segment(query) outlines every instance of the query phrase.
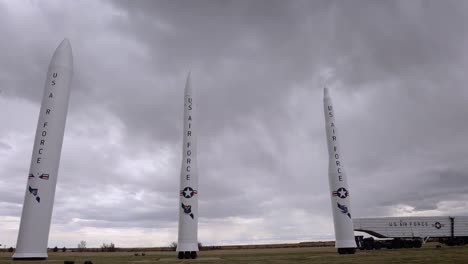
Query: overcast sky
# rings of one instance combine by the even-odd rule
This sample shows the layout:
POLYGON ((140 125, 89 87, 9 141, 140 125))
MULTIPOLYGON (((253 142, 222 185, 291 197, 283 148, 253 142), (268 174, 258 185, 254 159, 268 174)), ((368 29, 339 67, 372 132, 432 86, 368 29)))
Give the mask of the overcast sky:
POLYGON ((179 182, 182 148, 183 91, 187 72, 191 71, 198 122, 199 190, 200 201, 199 240, 204 244, 267 243, 334 239, 327 173, 328 163, 323 110, 323 84, 331 89, 351 195, 353 217, 436 215, 466 215, 468 208, 468 145, 465 140, 468 133, 468 41, 468 1, 456 1, 324 1, 241 0, 231 1, 174 0, 158 1, 19 1, 0 1, 0 124, 0 244, 15 246, 38 116, 48 64, 55 49, 65 36, 70 39, 74 57, 74 75, 49 241, 49 246, 75 247, 83 239, 92 247, 112 242, 118 247, 165 246, 177 240, 179 182))

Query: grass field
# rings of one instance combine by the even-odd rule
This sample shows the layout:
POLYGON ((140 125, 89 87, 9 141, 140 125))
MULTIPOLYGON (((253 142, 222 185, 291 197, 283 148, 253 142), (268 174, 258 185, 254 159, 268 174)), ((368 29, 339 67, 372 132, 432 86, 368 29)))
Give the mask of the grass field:
POLYGON ((193 260, 177 260, 175 252, 145 252, 146 256, 134 256, 134 252, 96 253, 88 252, 80 253, 76 252, 56 253, 50 252, 48 261, 11 261, 11 253, 0 253, 0 264, 62 263, 65 259, 75 261, 75 264, 81 264, 86 260, 90 260, 95 264, 138 264, 161 263, 183 263, 187 262, 200 263, 223 263, 227 264, 242 263, 276 263, 280 264, 295 263, 314 263, 318 264, 327 263, 361 263, 359 264, 398 263, 468 263, 468 246, 460 247, 454 247, 442 246, 442 248, 436 249, 435 244, 431 243, 420 249, 412 249, 360 251, 353 255, 338 255, 333 247, 270 249, 228 250, 223 250, 201 251, 199 255, 199 259, 193 260))

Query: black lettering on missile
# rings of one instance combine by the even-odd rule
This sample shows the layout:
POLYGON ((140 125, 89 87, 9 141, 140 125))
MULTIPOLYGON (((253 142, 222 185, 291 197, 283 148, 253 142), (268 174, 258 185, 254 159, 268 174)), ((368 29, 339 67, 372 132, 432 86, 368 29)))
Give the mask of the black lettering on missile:
POLYGON ((43 147, 42 149, 41 147, 38 151, 38 154, 42 154, 43 147))
POLYGON ((44 122, 43 125, 44 129, 46 127, 48 123, 46 122, 44 122))
POLYGON ((45 144, 45 140, 41 140, 40 143, 40 145, 45 145, 44 142, 45 144))
MULTIPOLYGON (((192 145, 190 141, 190 138, 187 138, 186 149, 186 171, 187 173, 185 179, 190 181, 191 177, 190 172, 191 172, 191 168, 190 163, 191 165, 191 159, 190 157, 192 153, 191 150, 192 145)), ((187 119, 188 124, 186 128, 188 128, 186 134, 187 132, 186 137, 190 137, 192 136, 191 125, 192 117, 189 113, 187 119)), ((187 108, 188 111, 192 110, 192 99, 191 97, 187 97, 187 103, 185 104, 187 108)))
POLYGON ((53 78, 57 78, 58 74, 59 73, 53 73, 53 78))
POLYGON ((329 112, 328 111, 329 117, 333 117, 333 113, 332 110, 333 112, 333 107, 331 106, 326 107, 328 108, 329 112))
POLYGON ((50 109, 46 109, 46 115, 50 114, 51 110, 50 109))
POLYGON ((188 99, 189 106, 188 104, 188 110, 192 110, 192 99, 190 96, 188 99))
POLYGON ((36 163, 39 164, 41 160, 40 156, 38 159, 37 157, 36 163))
MULTIPOLYGON (((336 145, 334 145, 333 148, 334 155, 336 167, 337 175, 337 180, 339 181, 343 181, 342 168, 341 169, 340 154, 338 153, 338 149, 336 145)), ((331 137, 332 141, 337 142, 337 136, 336 134, 334 122, 331 122, 330 125, 331 130, 332 134, 331 137)), ((332 106, 328 106, 328 110, 332 111, 332 106)), ((333 113, 331 112, 329 112, 330 117, 333 117, 333 113)))
POLYGON ((47 133, 47 131, 42 131, 42 136, 45 137, 47 133))
POLYGON ((49 98, 53 98, 53 93, 50 93, 49 98))
POLYGON ((56 82, 55 84, 55 80, 52 80, 52 86, 55 86, 56 82))

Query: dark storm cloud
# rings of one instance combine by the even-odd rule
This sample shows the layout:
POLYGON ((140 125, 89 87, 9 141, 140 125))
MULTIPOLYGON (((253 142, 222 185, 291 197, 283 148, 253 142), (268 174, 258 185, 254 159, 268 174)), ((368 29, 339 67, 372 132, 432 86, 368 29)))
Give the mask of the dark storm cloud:
POLYGON ((0 142, 0 149, 5 150, 10 150, 11 148, 11 146, 6 143, 2 142, 0 142))
MULTIPOLYGON (((262 2, 194 2, 144 1, 140 3, 129 2, 120 2, 120 6, 127 15, 128 22, 122 25, 121 30, 141 43, 147 49, 151 64, 144 70, 146 75, 162 74, 159 78, 165 81, 142 82, 138 77, 122 93, 141 96, 138 90, 145 90, 145 97, 135 102, 118 103, 125 97, 112 98, 115 108, 128 125, 132 127, 143 127, 142 131, 148 131, 159 138, 174 140, 173 133, 167 132, 176 128, 174 121, 181 117, 180 102, 185 72, 192 70, 200 114, 203 118, 200 123, 203 135, 211 135, 235 122, 246 115, 262 110, 261 119, 277 113, 276 109, 281 106, 282 98, 287 96, 291 82, 300 83, 306 81, 317 65, 308 63, 318 57, 316 53, 306 51, 324 43, 314 42, 306 25, 312 23, 305 17, 295 15, 300 10, 300 6, 277 1, 266 4, 262 2), (149 123, 141 120, 154 120, 149 123)), ((322 5, 318 5, 312 13, 319 12, 322 5)))
POLYGON ((335 47, 344 58, 345 63, 339 69, 340 78, 352 85, 358 85, 372 80, 377 82, 388 78, 411 79, 411 75, 423 72, 440 73, 445 67, 453 68, 453 62, 458 60, 464 52, 464 47, 460 44, 466 42, 467 30, 466 3, 459 1, 448 1, 444 2, 432 1, 362 1, 359 5, 349 2, 337 4, 334 12, 336 27, 336 36, 335 47))
POLYGON ((187 72, 191 70, 197 110, 201 234, 214 243, 221 241, 251 241, 250 235, 256 239, 332 238, 327 172, 327 158, 322 103, 322 73, 331 70, 330 80, 345 164, 349 178, 354 216, 384 216, 401 213, 450 213, 450 203, 458 203, 455 212, 462 212, 466 197, 464 157, 468 155, 465 142, 468 92, 464 89, 468 62, 465 49, 467 6, 461 1, 106 1, 52 2, 0 3, 0 32, 6 41, 1 44, 0 80, 3 85, 1 97, 17 115, 14 123, 9 115, 0 113, 0 121, 10 125, 0 128, 0 153, 8 153, 5 160, 0 159, 0 172, 12 175, 11 185, 16 187, 0 193, 0 216, 19 217, 35 125, 30 116, 37 115, 47 65, 55 47, 64 35, 69 37, 73 46, 75 70, 54 213, 54 223, 78 231, 90 227, 128 229, 175 228, 177 219, 182 125, 183 89, 187 72), (213 235, 226 227, 232 231, 213 235))
POLYGON ((461 171, 449 170, 440 172, 439 177, 441 187, 449 188, 456 187, 460 187, 467 186, 468 184, 468 174, 467 170, 468 168, 465 168, 465 169, 461 171))
POLYGON ((89 194, 88 199, 84 200, 78 197, 70 198, 62 201, 59 205, 60 209, 54 212, 54 223, 61 224, 68 224, 71 219, 89 223, 85 226, 98 227, 126 228, 131 227, 148 228, 157 227, 162 228, 172 226, 177 219, 177 215, 174 209, 177 204, 175 200, 169 203, 159 201, 155 196, 149 195, 143 196, 144 200, 136 199, 121 192, 121 199, 117 201, 113 201, 116 197, 107 197, 103 195, 98 196, 89 194), (107 199, 109 203, 104 203, 107 199), (158 201, 158 205, 153 202, 158 201), (165 207, 160 205, 165 203, 165 207))
POLYGON ((468 189, 466 188, 467 178, 466 167, 464 170, 456 171, 452 169, 440 171, 424 171, 421 173, 415 175, 418 183, 408 185, 413 190, 410 192, 402 193, 395 197, 389 196, 387 200, 379 202, 378 203, 384 206, 391 206, 403 202, 408 205, 414 207, 416 211, 434 210, 438 208, 438 203, 441 201, 455 201, 463 197, 468 189))
POLYGON ((13 7, 5 3, 0 3, 0 21, 2 25, 0 28, 0 33, 4 39, 8 39, 12 41, 2 43, 1 61, 5 62, 0 65, 0 69, 2 73, 0 79, 3 85, 2 89, 5 96, 19 96, 35 101, 42 96, 42 90, 37 88, 36 80, 43 82, 45 75, 44 66, 47 67, 53 51, 50 47, 56 45, 54 42, 44 38, 43 35, 49 30, 40 22, 44 22, 44 17, 31 16, 25 15, 19 19, 14 16, 13 7), (47 52, 37 52, 37 50, 49 51, 47 52))
MULTIPOLYGON (((271 1, 267 3, 260 1, 219 2, 145 1, 140 2, 122 1, 118 4, 127 15, 129 23, 121 27, 122 31, 143 42, 152 61, 150 68, 156 72, 165 71, 165 76, 174 76, 173 86, 164 88, 154 85, 156 89, 164 89, 164 97, 149 96, 131 107, 125 103, 116 103, 119 114, 131 127, 140 127, 163 139, 172 134, 168 131, 178 127, 172 121, 177 120, 179 105, 176 98, 180 98, 183 73, 193 68, 195 73, 193 78, 198 91, 203 135, 208 135, 216 132, 248 114, 262 110, 258 118, 265 120, 282 112, 277 110, 294 85, 306 83, 319 66, 324 65, 335 66, 338 76, 354 89, 357 85, 398 78, 404 81, 402 90, 410 90, 414 94, 414 78, 425 78, 432 73, 439 83, 441 78, 450 80, 452 76, 438 76, 443 69, 453 69, 450 63, 460 57, 465 37, 463 7, 451 13, 457 3, 422 2, 412 8, 403 2, 381 2, 365 1, 361 4, 296 1, 292 3, 281 1, 271 1), (161 97, 174 104, 162 104, 161 97), (151 116, 153 112, 164 113, 159 116, 151 116), (143 121, 151 118, 155 121, 151 123, 143 121)), ((140 86, 138 81, 127 93, 137 94, 140 86)), ((119 102, 122 97, 111 100, 119 102)))

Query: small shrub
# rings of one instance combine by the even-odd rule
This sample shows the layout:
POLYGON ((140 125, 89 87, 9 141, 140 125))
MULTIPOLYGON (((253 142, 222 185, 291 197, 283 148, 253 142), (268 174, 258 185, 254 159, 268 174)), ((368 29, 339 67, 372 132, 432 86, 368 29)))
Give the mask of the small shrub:
POLYGON ((86 241, 83 240, 82 242, 81 240, 77 247, 78 249, 78 251, 82 252, 86 251, 86 241))
POLYGON ((56 245, 53 249, 53 252, 58 252, 58 247, 56 245))
POLYGON ((176 251, 177 247, 177 242, 173 242, 168 246, 170 247, 172 251, 176 251))
POLYGON ((113 243, 108 244, 104 243, 103 244, 101 247, 101 251, 104 252, 114 252, 116 251, 115 244, 113 243))

